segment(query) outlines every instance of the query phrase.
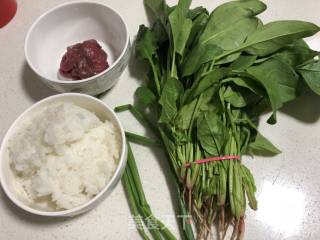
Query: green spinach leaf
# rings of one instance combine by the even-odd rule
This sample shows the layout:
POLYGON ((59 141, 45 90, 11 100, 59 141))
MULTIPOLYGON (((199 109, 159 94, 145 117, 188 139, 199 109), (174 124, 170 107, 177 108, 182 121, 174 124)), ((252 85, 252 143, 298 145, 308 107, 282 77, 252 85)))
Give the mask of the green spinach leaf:
POLYGON ((257 81, 263 86, 268 94, 271 105, 273 110, 273 114, 276 121, 276 111, 281 108, 283 104, 296 98, 297 89, 298 83, 298 77, 295 73, 290 66, 278 60, 274 59, 271 59, 259 65, 253 66, 247 69, 247 73, 248 73, 257 81))
POLYGON ((300 40, 281 49, 278 52, 273 55, 273 57, 285 62, 294 68, 297 66, 302 64, 308 61, 318 54, 316 51, 312 50, 306 45, 303 44, 305 44, 303 40, 300 40))
POLYGON ((241 91, 233 90, 231 86, 228 86, 225 91, 223 96, 225 101, 230 103, 233 106, 238 108, 245 107, 247 105, 246 101, 240 92, 241 91))
POLYGON ((224 64, 231 63, 236 60, 241 56, 241 52, 235 52, 235 53, 228 55, 222 58, 217 60, 216 58, 214 64, 216 65, 220 65, 224 64))
POLYGON ((194 45, 197 43, 198 39, 202 33, 204 28, 208 22, 209 16, 207 12, 203 12, 199 15, 194 19, 193 18, 193 23, 189 37, 188 41, 187 42, 186 47, 192 50, 193 45, 194 45))
POLYGON ((154 94, 149 88, 145 87, 139 87, 135 92, 135 96, 137 97, 140 102, 146 106, 148 106, 156 102, 156 96, 154 94))
POLYGON ((238 86, 249 89, 252 92, 260 96, 264 96, 264 92, 262 88, 259 83, 258 83, 254 80, 247 77, 231 77, 223 80, 222 83, 225 83, 232 82, 238 86))
POLYGON ((219 86, 219 80, 223 78, 227 73, 227 69, 221 68, 214 68, 214 69, 202 78, 197 82, 195 82, 191 88, 189 98, 188 96, 189 101, 191 98, 191 100, 195 98, 208 88, 214 85, 215 85, 217 89, 219 86))
POLYGON ((312 91, 313 91, 317 94, 320 95, 320 62, 319 60, 312 63, 310 63, 299 68, 298 71, 302 76, 305 81, 312 91))
POLYGON ((203 113, 199 117, 197 123, 197 137, 201 145, 201 146, 209 155, 214 156, 220 156, 221 154, 222 146, 224 145, 225 141, 225 127, 222 120, 220 120, 218 116, 215 112, 211 111, 203 113))
POLYGON ((163 24, 165 23, 165 19, 167 15, 169 12, 169 8, 165 1, 163 0, 144 0, 144 4, 152 11, 154 15, 160 19, 163 24))
POLYGON ((222 53, 222 49, 219 47, 215 45, 207 44, 209 45, 198 45, 196 46, 188 53, 182 66, 182 75, 183 77, 191 75, 197 71, 200 67, 201 65, 205 63, 213 60, 214 58, 222 53))
POLYGON ((169 16, 169 20, 171 27, 171 32, 172 34, 174 51, 182 55, 189 36, 192 26, 192 20, 186 17, 189 7, 191 3, 191 0, 179 0, 179 2, 176 8, 171 12, 169 16))
POLYGON ((210 28, 210 32, 217 32, 217 30, 222 30, 232 25, 240 20, 244 18, 249 18, 254 16, 262 12, 266 9, 266 5, 260 1, 254 0, 249 0, 245 1, 231 1, 223 4, 217 7, 213 12, 210 18, 210 25, 207 26, 207 28, 210 28))
POLYGON ((208 22, 206 27, 203 33, 199 39, 199 44, 211 44, 216 45, 225 50, 232 50, 239 47, 244 42, 246 38, 256 30, 258 23, 257 18, 244 18, 222 29, 218 29, 211 27, 212 21, 212 15, 208 22))
POLYGON ((246 69, 254 64, 256 60, 257 56, 253 56, 250 55, 246 56, 241 56, 229 65, 233 71, 242 71, 246 70, 246 69))
POLYGON ((175 125, 178 129, 183 130, 188 130, 192 128, 193 119, 195 119, 199 114, 199 109, 201 104, 202 98, 200 97, 197 99, 195 99, 191 102, 183 106, 182 107, 179 111, 175 119, 175 125))
POLYGON ((278 154, 282 152, 277 148, 266 138, 261 134, 258 132, 253 143, 252 141, 249 145, 248 152, 257 155, 270 156, 278 154))
POLYGON ((202 14, 208 15, 208 13, 207 9, 201 6, 197 7, 193 9, 190 9, 187 14, 187 18, 189 18, 193 21, 201 15, 204 15, 202 14))
POLYGON ((255 32, 249 36, 246 41, 241 48, 245 48, 245 51, 251 54, 261 56, 265 56, 273 53, 278 50, 285 45, 290 43, 298 39, 308 37, 313 35, 319 31, 319 27, 314 24, 308 22, 298 21, 292 21, 277 21, 269 23, 265 25, 260 28, 255 32))
POLYGON ((161 114, 159 121, 161 123, 168 123, 173 120, 173 119, 176 115, 178 110, 177 105, 177 101, 179 98, 182 93, 183 95, 183 87, 181 83, 181 82, 174 78, 170 78, 164 85, 160 98, 159 103, 162 107, 161 114))
POLYGON ((148 60, 151 63, 153 63, 153 57, 156 53, 157 48, 158 48, 157 44, 157 40, 154 33, 148 29, 145 25, 140 25, 135 45, 135 52, 137 57, 148 60))

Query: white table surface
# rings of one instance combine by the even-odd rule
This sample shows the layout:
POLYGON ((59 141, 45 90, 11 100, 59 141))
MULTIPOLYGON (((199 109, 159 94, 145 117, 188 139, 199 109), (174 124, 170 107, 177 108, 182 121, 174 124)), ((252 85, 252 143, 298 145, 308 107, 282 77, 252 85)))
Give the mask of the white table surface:
MULTIPOLYGON (((320 239, 320 143, 320 97, 311 94, 285 106, 278 117, 278 124, 274 126, 265 125, 266 115, 262 120, 260 130, 282 150, 283 154, 273 158, 261 158, 247 159, 246 162, 253 172, 256 179, 259 208, 257 212, 248 209, 246 221, 246 240, 320 239)), ((129 210, 122 186, 120 183, 109 198, 92 211, 74 218, 62 219, 47 218, 30 215, 14 206, 4 195, 0 189, 0 240, 16 240, 89 239, 100 240, 141 239, 132 225, 129 210)), ((0 139, 2 139, 13 120, 25 109, 38 100, 55 93, 42 84, 26 64, 24 57, 24 39, 27 31, 31 24, 40 14, 54 6, 67 1, 63 0, 18 0, 18 11, 13 21, 0 30, 0 139)), ((163 153, 134 145, 134 149, 146 195, 156 216, 165 221, 172 230, 177 233, 176 223, 170 220, 173 213, 173 194, 169 192, 170 187, 167 181, 167 165, 163 153)), ((283 19, 298 19, 312 21, 320 25, 320 0, 268 0, 269 9, 261 16, 264 21, 283 19)), ((133 94, 143 74, 136 63, 131 61, 129 67, 122 76, 120 82, 102 99, 114 108, 114 106, 133 102, 133 94)), ((140 23, 148 23, 142 0, 106 0, 102 1, 116 9, 122 14, 127 24, 133 40, 140 23)), ((128 114, 124 113, 120 117, 126 129, 143 134, 146 130, 128 114)), ((225 1, 195 0, 193 6, 203 5, 210 9, 225 1)), ((315 48, 320 49, 320 34, 308 41, 315 48)))

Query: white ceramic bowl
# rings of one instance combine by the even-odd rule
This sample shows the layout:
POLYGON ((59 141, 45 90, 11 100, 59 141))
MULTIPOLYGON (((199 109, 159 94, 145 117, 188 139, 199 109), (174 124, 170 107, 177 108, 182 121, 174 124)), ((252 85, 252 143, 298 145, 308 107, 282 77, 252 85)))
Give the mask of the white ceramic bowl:
POLYGON ((25 55, 27 62, 31 68, 42 80, 48 86, 59 92, 79 92, 94 95, 101 93, 111 88, 118 80, 128 63, 130 52, 130 44, 128 31, 125 23, 119 14, 113 9, 101 3, 84 1, 78 1, 76 2, 69 2, 58 6, 41 15, 32 25, 27 34, 25 41, 25 55), (59 80, 58 73, 59 68, 62 57, 66 51, 67 47, 89 39, 93 39, 97 40, 108 55, 109 68, 102 72, 92 77, 86 79, 74 81, 59 80))
POLYGON ((0 179, 2 187, 7 196, 19 207, 31 213, 44 216, 74 216, 87 211, 93 208, 106 198, 112 191, 120 180, 126 165, 127 157, 127 147, 123 128, 119 120, 113 111, 104 103, 96 98, 84 94, 76 93, 66 93, 64 94, 55 95, 44 99, 38 102, 29 108, 18 117, 11 126, 3 139, 0 150, 0 179), (29 116, 40 108, 54 102, 71 102, 90 111, 95 113, 101 120, 107 119, 113 122, 119 129, 121 133, 121 154, 117 168, 112 178, 99 194, 86 203, 73 209, 58 211, 46 211, 38 209, 28 203, 28 200, 21 187, 17 182, 13 172, 10 166, 10 161, 8 151, 8 141, 20 124, 29 116))

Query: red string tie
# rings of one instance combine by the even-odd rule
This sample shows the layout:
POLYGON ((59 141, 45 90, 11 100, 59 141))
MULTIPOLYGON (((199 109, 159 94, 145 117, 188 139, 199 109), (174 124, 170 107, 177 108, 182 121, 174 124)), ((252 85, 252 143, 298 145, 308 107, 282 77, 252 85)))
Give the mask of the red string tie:
POLYGON ((208 158, 195 161, 196 162, 188 163, 184 164, 184 167, 188 168, 192 166, 192 164, 203 164, 215 161, 232 160, 239 160, 240 158, 240 156, 236 155, 228 155, 230 156, 213 157, 208 158))

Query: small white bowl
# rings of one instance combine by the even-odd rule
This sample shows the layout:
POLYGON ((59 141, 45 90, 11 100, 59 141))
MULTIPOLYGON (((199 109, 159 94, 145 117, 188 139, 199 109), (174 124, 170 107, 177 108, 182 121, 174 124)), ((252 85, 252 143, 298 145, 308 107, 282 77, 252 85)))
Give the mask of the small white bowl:
POLYGON ((125 137, 124 130, 119 120, 113 110, 109 108, 106 104, 96 98, 84 94, 76 93, 66 93, 52 96, 44 99, 36 103, 21 114, 13 123, 7 132, 2 142, 0 150, 0 181, 3 189, 7 196, 19 207, 31 213, 44 216, 52 216, 56 217, 65 216, 74 216, 85 212, 95 207, 111 193, 121 178, 125 168, 127 159, 127 147, 125 137), (50 103, 54 103, 57 102, 71 102, 90 111, 95 113, 102 121, 107 119, 113 122, 120 131, 121 135, 121 154, 117 168, 113 176, 100 193, 81 206, 72 209, 57 211, 44 211, 31 206, 27 203, 27 199, 20 186, 17 182, 13 172, 10 166, 10 161, 8 151, 8 143, 10 138, 15 132, 18 126, 29 116, 39 109, 50 103))
POLYGON ((33 23, 28 32, 25 41, 25 55, 27 62, 31 68, 42 80, 48 86, 59 92, 79 92, 94 95, 99 94, 111 88, 118 80, 121 74, 127 66, 130 53, 130 44, 128 31, 125 23, 117 11, 101 3, 85 1, 78 1, 76 2, 70 2, 57 6, 43 14, 33 23), (94 76, 81 80, 63 80, 59 79, 58 75, 60 64, 62 57, 66 51, 67 47, 90 39, 96 39, 108 55, 109 68, 94 76))

